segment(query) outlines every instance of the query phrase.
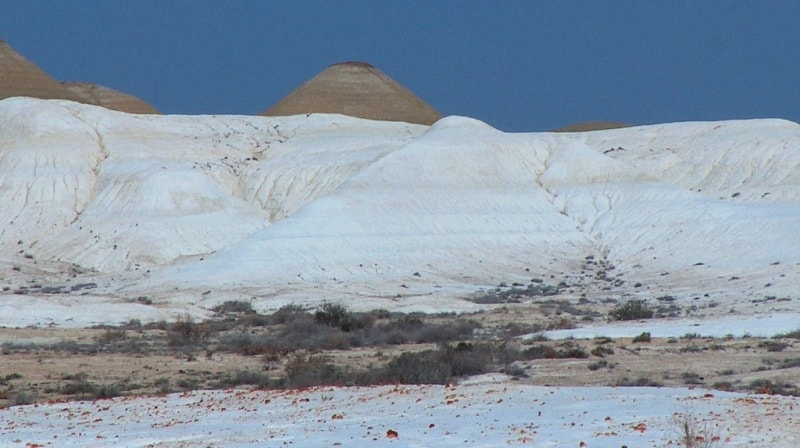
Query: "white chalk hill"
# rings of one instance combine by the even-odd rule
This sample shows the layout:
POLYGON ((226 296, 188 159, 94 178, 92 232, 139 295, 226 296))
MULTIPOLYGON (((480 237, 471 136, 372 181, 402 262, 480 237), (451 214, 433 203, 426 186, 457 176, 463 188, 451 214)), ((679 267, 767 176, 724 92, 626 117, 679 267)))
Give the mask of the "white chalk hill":
POLYGON ((800 126, 782 119, 670 124, 571 134, 540 133, 506 134, 470 118, 446 117, 431 127, 320 114, 283 117, 129 115, 67 101, 12 98, 0 102, 0 262, 12 266, 68 262, 96 271, 107 295, 128 296, 144 293, 168 301, 172 296, 200 303, 211 289, 218 299, 257 296, 268 302, 368 298, 355 307, 370 308, 387 301, 402 306, 424 297, 450 300, 504 281, 526 283, 533 277, 569 284, 563 295, 648 296, 667 293, 688 297, 710 293, 713 300, 795 294, 800 276, 800 126), (587 271, 587 256, 611 265, 600 282, 587 271))

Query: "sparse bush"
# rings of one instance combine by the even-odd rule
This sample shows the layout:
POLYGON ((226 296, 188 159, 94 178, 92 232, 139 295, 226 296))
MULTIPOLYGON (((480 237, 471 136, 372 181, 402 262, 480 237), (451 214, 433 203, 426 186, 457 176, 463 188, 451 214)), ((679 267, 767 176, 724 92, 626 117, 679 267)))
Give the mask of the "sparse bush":
POLYGON ((474 331, 480 325, 473 321, 468 321, 458 320, 451 323, 437 325, 431 324, 422 326, 412 333, 414 343, 437 343, 450 342, 461 339, 471 339, 474 331))
POLYGON ((609 316, 614 320, 620 320, 625 321, 629 320, 650 319, 653 317, 654 313, 652 309, 650 309, 644 300, 633 299, 635 300, 629 300, 623 304, 614 308, 609 312, 609 316))
POLYGON ((262 327, 270 325, 271 321, 271 317, 255 313, 248 313, 244 314, 239 314, 236 318, 233 324, 245 327, 262 327))
POLYGON ((607 361, 603 359, 589 364, 587 367, 589 370, 594 371, 601 369, 599 368, 604 368, 608 366, 608 362, 607 361))
POLYGON ((779 363, 777 368, 780 369, 795 368, 800 367, 800 358, 789 358, 791 359, 787 359, 783 360, 779 363))
POLYGON ((545 327, 548 331, 554 330, 569 329, 573 329, 577 327, 571 317, 567 316, 559 316, 550 320, 545 327))
POLYGON ((160 377, 153 382, 153 386, 158 388, 159 392, 163 394, 171 393, 172 389, 170 387, 170 379, 167 377, 160 377))
POLYGON ((614 342, 612 338, 605 336, 599 336, 594 339, 594 343, 597 345, 609 344, 614 342))
POLYGON ((557 349, 551 346, 543 344, 532 346, 524 350, 520 354, 520 359, 526 360, 543 359, 561 359, 576 358, 581 359, 589 357, 589 354, 580 347, 565 343, 562 349, 557 349))
POLYGON ((413 343, 442 343, 473 339, 474 330, 480 326, 477 322, 470 320, 463 320, 459 319, 440 324, 429 324, 423 320, 422 315, 414 314, 404 315, 370 329, 364 333, 364 345, 379 345, 384 344, 395 345, 413 343))
POLYGON ((703 346, 697 344, 691 343, 679 349, 680 354, 681 353, 698 353, 706 350, 703 346))
POLYGON ((203 341, 209 334, 208 325, 195 323, 193 319, 189 316, 184 316, 179 318, 173 323, 167 325, 167 332, 168 342, 170 346, 188 346, 197 344, 203 341))
POLYGON ((386 380, 390 382, 397 382, 405 384, 445 384, 457 377, 483 374, 491 361, 491 355, 486 346, 475 346, 471 344, 461 343, 455 346, 443 345, 436 350, 429 350, 415 353, 407 352, 400 355, 391 361, 386 369, 386 380))
POLYGON ((676 423, 681 445, 687 448, 714 448, 721 440, 718 431, 708 423, 700 423, 697 419, 690 411, 677 416, 676 423))
POLYGON ((95 341, 101 344, 107 344, 123 340, 127 338, 127 331, 120 329, 107 329, 105 332, 95 338, 95 341))
POLYGON ((226 301, 219 305, 213 308, 213 311, 220 314, 228 313, 249 314, 256 314, 253 308, 251 302, 243 301, 240 300, 236 301, 226 301))
POLYGON ((414 353, 410 352, 402 353, 391 361, 386 368, 386 378, 388 382, 392 381, 404 384, 446 384, 452 377, 449 367, 440 361, 437 352, 432 350, 414 353))
POLYGON ((696 385, 703 384, 704 378, 698 374, 694 372, 683 372, 681 376, 685 384, 690 385, 696 385))
POLYGON ((522 351, 521 355, 521 359, 527 360, 544 359, 556 359, 560 357, 557 350, 551 346, 542 344, 538 345, 532 346, 522 351))
POLYGON ((504 325, 501 329, 504 335, 508 337, 515 337, 524 335, 528 334, 539 333, 545 329, 540 325, 527 325, 516 322, 511 322, 504 325))
POLYGON ((623 387, 662 387, 663 384, 644 376, 638 378, 634 380, 625 377, 617 381, 616 386, 623 387))
POLYGON ((776 336, 776 338, 785 338, 796 339, 800 339, 800 329, 798 329, 793 331, 776 336))
POLYGON ((324 303, 314 314, 314 318, 316 322, 337 328, 344 332, 349 332, 356 329, 366 328, 372 325, 374 319, 368 315, 359 315, 358 317, 341 304, 324 303))
POLYGON ((474 303, 485 304, 518 303, 525 299, 536 297, 557 295, 566 285, 555 286, 543 284, 541 280, 537 279, 532 279, 531 283, 524 288, 522 288, 520 283, 515 283, 516 286, 509 288, 506 283, 501 283, 498 288, 484 294, 471 299, 474 303))
POLYGON ((67 395, 78 395, 83 398, 101 399, 108 398, 112 398, 120 395, 121 391, 119 385, 108 384, 98 385, 85 380, 79 380, 68 383, 61 388, 61 393, 67 395))
POLYGON ((731 382, 725 381, 717 381, 710 386, 714 389, 722 391, 733 391, 734 389, 733 385, 731 382))
POLYGON ((200 383, 198 379, 194 378, 184 378, 175 383, 178 387, 184 390, 194 390, 198 388, 200 383))
POLYGON ((639 335, 633 338, 632 342, 635 343, 647 343, 651 342, 651 334, 648 332, 644 332, 639 335))
MULTIPOLYGON (((527 376, 522 368, 511 364, 519 358, 519 351, 503 344, 499 345, 487 343, 471 343, 461 342, 455 345, 441 344, 436 350, 427 350, 419 352, 405 352, 394 358, 383 368, 361 376, 370 384, 381 383, 423 384, 446 384, 459 377, 475 375, 491 371, 500 371, 516 377, 527 376)), ((365 384, 363 379, 359 384, 365 384)))
POLYGON ((753 393, 762 394, 796 396, 800 396, 800 389, 796 386, 786 383, 783 384, 775 382, 769 379, 757 379, 752 381, 747 385, 747 389, 753 393))
POLYGON ((271 383, 268 376, 260 372, 256 372, 249 370, 238 370, 232 375, 230 375, 223 378, 216 383, 215 387, 222 388, 230 388, 243 385, 253 385, 259 387, 257 388, 265 389, 269 387, 271 383))
POLYGON ((508 364, 499 371, 512 377, 512 379, 524 378, 528 378, 529 376, 524 368, 516 364, 508 364))
POLYGON ((9 393, 7 401, 9 407, 27 405, 35 403, 37 396, 35 392, 27 390, 15 390, 9 393))
POLYGON ((246 333, 236 333, 238 334, 227 335, 221 338, 216 347, 216 350, 222 350, 241 354, 247 356, 270 355, 284 355, 293 349, 288 340, 281 340, 271 335, 253 335, 246 333))
POLYGON ((764 341, 758 344, 758 347, 762 348, 766 348, 770 352, 778 352, 782 351, 790 345, 784 342, 779 341, 767 340, 769 341, 764 341))
POLYGON ((574 358, 579 359, 588 358, 589 354, 580 347, 570 347, 559 351, 559 358, 565 359, 574 358))
POLYGON ((285 379, 279 384, 286 388, 299 388, 323 385, 344 385, 346 376, 342 370, 330 362, 330 358, 322 355, 311 355, 295 354, 287 363, 285 370, 285 379))
POLYGON ((17 373, 13 373, 11 374, 5 375, 4 377, 0 377, 0 385, 8 385, 10 381, 11 381, 22 378, 22 375, 17 373))
POLYGON ((280 330, 276 336, 279 343, 288 346, 292 351, 301 350, 307 350, 311 351, 320 350, 343 350, 349 348, 354 345, 350 341, 358 341, 358 335, 343 332, 338 328, 316 322, 312 316, 305 314, 305 316, 296 316, 292 322, 288 323, 280 330))
POLYGON ((309 318, 309 316, 302 306, 294 304, 289 304, 283 306, 270 316, 270 322, 272 325, 287 324, 299 319, 309 318))
POLYGON ((614 350, 610 347, 604 346, 605 345, 600 345, 591 350, 591 354, 598 357, 603 357, 606 355, 612 355, 614 354, 614 350))

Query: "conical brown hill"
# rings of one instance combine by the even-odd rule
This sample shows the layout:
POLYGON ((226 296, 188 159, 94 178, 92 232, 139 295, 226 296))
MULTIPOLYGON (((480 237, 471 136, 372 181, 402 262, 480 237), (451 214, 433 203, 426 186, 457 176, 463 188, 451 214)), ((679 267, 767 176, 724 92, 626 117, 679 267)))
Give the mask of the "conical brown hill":
POLYGON ((159 114, 160 112, 152 106, 139 98, 110 88, 94 84, 79 82, 62 82, 61 84, 73 93, 81 98, 81 102, 104 107, 108 109, 136 114, 159 114))
POLYGON ((344 62, 332 65, 322 72, 295 90, 275 105, 260 114, 270 116, 283 116, 310 113, 334 113, 375 120, 394 121, 431 125, 441 118, 441 114, 421 99, 373 66, 362 62, 344 62))
POLYGON ((17 96, 25 96, 46 99, 65 99, 75 101, 80 101, 79 97, 51 77, 33 63, 18 53, 5 42, 0 39, 0 99, 17 96))

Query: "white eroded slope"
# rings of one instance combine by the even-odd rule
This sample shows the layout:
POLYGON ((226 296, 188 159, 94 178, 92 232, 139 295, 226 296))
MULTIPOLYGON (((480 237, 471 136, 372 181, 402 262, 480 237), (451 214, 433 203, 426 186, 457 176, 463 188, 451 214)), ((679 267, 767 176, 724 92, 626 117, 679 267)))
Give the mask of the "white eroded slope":
POLYGON ((351 127, 360 120, 329 118, 276 120, 252 117, 172 116, 162 117, 124 114, 73 103, 15 98, 0 102, 0 121, 7 123, 0 131, 2 139, 2 204, 8 206, 0 246, 6 251, 22 249, 38 257, 66 261, 101 271, 111 272, 169 262, 181 256, 209 253, 269 225, 271 221, 285 217, 306 202, 334 187, 371 157, 377 157, 413 133, 414 126, 398 125, 384 127, 379 134, 367 126, 351 127), (297 149, 273 148, 294 137, 311 147, 308 154, 297 158, 297 149), (336 155, 359 151, 353 159, 336 160, 336 155), (343 145, 337 128, 349 128, 343 145))
POLYGON ((261 447, 265 446, 428 447, 502 447, 511 446, 604 448, 686 446, 680 439, 682 418, 689 414, 709 446, 776 448, 795 448, 800 442, 800 408, 795 397, 749 395, 717 391, 662 388, 564 388, 536 387, 486 377, 456 386, 385 386, 366 388, 339 388, 327 387, 287 391, 200 391, 149 398, 124 397, 107 400, 22 406, 0 410, 0 446, 119 447, 261 447))
POLYGON ((0 201, 3 220, 0 248, 10 292, 32 280, 62 287, 73 273, 52 274, 73 263, 91 271, 79 279, 99 283, 90 293, 121 300, 142 295, 187 306, 211 306, 222 300, 258 297, 257 305, 266 310, 291 301, 346 300, 357 308, 381 307, 413 309, 471 308, 458 299, 484 288, 541 278, 554 285, 563 282, 562 297, 655 297, 665 294, 725 303, 720 312, 764 296, 791 297, 800 282, 800 125, 780 120, 761 120, 670 124, 576 134, 506 134, 469 118, 449 117, 431 127, 371 121, 331 115, 284 117, 194 116, 134 116, 70 102, 13 98, 0 102, 0 201))
POLYGON ((437 123, 425 135, 366 167, 330 194, 309 204, 295 215, 219 252, 203 263, 185 267, 177 276, 192 284, 207 282, 235 285, 258 285, 266 277, 279 284, 285 279, 319 285, 347 281, 387 284, 414 280, 414 273, 454 282, 485 281, 477 269, 499 274, 506 270, 517 271, 538 262, 543 248, 551 258, 575 259, 591 251, 591 245, 570 219, 558 213, 551 203, 551 196, 537 185, 537 177, 543 170, 547 153, 543 147, 536 148, 527 136, 508 136, 474 120, 450 117, 437 123))
MULTIPOLYGON (((586 255, 601 258, 616 266, 615 280, 628 281, 616 289, 627 294, 648 296, 671 293, 696 296, 714 292, 713 300, 793 292, 798 279, 800 210, 791 177, 785 175, 781 202, 756 198, 735 202, 713 198, 664 179, 662 166, 612 157, 600 145, 590 146, 580 135, 506 135, 474 120, 450 117, 434 125, 426 134, 362 170, 329 195, 310 203, 299 213, 209 257, 206 261, 169 270, 167 277, 185 279, 185 287, 256 287, 265 284, 290 292, 314 287, 321 296, 345 299, 354 294, 380 296, 457 293, 502 281, 524 281, 533 274, 553 275, 607 295, 594 278, 577 274, 586 255), (631 284, 644 282, 646 288, 631 288, 631 284)), ((773 157, 789 160, 800 159, 800 127, 782 122, 776 123, 794 131, 771 136, 776 121, 763 121, 762 147, 772 138, 773 157)), ((661 127, 666 140, 677 140, 675 133, 701 133, 716 123, 661 127)), ((707 159, 730 147, 737 136, 722 135, 718 147, 708 149, 707 159)), ((712 162, 709 176, 721 176, 726 167, 712 162)), ((757 123, 745 122, 751 134, 760 132, 757 123)), ((754 168, 751 179, 770 178, 754 168)), ((670 152, 662 163, 671 166, 675 163, 670 152)), ((637 131, 631 129, 629 139, 636 141, 637 131)))

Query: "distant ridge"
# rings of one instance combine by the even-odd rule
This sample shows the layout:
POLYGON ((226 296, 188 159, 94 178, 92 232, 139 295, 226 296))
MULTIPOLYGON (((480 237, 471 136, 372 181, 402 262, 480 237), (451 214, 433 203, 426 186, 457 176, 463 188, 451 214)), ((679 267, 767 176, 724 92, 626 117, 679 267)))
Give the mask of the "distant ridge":
POLYGON ((601 130, 624 128, 632 126, 626 123, 610 121, 593 121, 589 122, 578 123, 558 128, 551 131, 552 132, 583 132, 601 130))
POLYGON ((100 106, 113 110, 136 114, 158 114, 160 113, 156 108, 137 97, 106 87, 94 84, 81 82, 62 82, 61 85, 65 87, 73 93, 80 97, 82 102, 100 106))
POLYGON ((260 114, 270 116, 284 116, 308 113, 337 113, 362 118, 386 121, 399 121, 418 124, 431 125, 442 117, 440 113, 407 89, 369 63, 356 61, 348 61, 334 64, 292 92, 274 106, 260 114))
POLYGON ((4 41, 0 40, 0 99, 21 96, 32 97, 42 99, 61 99, 99 106, 114 110, 130 113, 143 114, 156 114, 160 113, 155 108, 137 97, 102 86, 86 83, 60 82, 54 79, 32 62, 20 54, 4 41))
POLYGON ((79 97, 50 76, 32 62, 25 58, 4 41, 0 40, 0 99, 17 96, 25 96, 43 99, 63 99, 75 101, 81 101, 79 97))

